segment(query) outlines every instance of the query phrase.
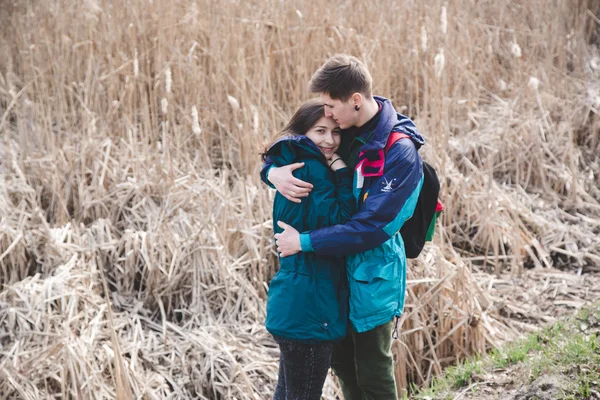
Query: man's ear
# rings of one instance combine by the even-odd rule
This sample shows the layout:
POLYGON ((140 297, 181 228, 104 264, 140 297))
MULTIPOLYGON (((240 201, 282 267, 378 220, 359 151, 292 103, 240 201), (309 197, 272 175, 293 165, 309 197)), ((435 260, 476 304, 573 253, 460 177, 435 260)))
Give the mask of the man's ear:
POLYGON ((351 97, 352 105, 355 107, 361 108, 363 103, 363 97, 360 93, 356 92, 351 97))

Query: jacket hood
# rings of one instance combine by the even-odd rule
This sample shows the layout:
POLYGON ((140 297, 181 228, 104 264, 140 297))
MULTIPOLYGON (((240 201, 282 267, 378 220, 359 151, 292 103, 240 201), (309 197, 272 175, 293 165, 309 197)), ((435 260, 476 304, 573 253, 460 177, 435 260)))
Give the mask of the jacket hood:
POLYGON ((303 135, 285 137, 275 142, 267 151, 267 156, 272 160, 275 165, 280 166, 289 164, 294 162, 300 158, 314 158, 325 161, 325 157, 317 146, 307 137, 303 135))
POLYGON ((409 136, 418 149, 426 142, 417 129, 413 121, 409 118, 397 112, 389 99, 375 95, 374 98, 381 106, 381 113, 378 124, 373 135, 369 141, 362 147, 361 151, 382 150, 385 148, 388 138, 391 132, 401 132, 409 136))
POLYGON ((400 132, 406 134, 415 145, 417 150, 426 142, 418 131, 413 121, 409 118, 401 114, 396 112, 390 100, 386 98, 378 96, 373 97, 381 106, 380 117, 377 125, 372 135, 367 142, 361 147, 358 159, 357 168, 360 168, 362 175, 366 177, 373 176, 382 176, 385 163, 385 148, 391 132, 400 132))

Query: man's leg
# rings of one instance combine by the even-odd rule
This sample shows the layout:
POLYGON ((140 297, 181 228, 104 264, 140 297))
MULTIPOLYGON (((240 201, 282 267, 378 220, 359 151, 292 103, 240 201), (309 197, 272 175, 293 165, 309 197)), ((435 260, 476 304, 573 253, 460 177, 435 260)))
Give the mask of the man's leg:
POLYGON ((344 400, 362 400, 362 392, 358 384, 355 365, 355 360, 354 337, 355 333, 349 325, 347 335, 343 340, 334 344, 332 362, 332 368, 339 380, 343 392, 344 400))
POLYGON ((393 321, 379 326, 369 331, 360 333, 354 333, 354 352, 356 375, 358 386, 362 392, 362 399, 367 400, 396 400, 398 399, 394 374, 394 368, 391 350, 391 345, 393 325, 393 321))

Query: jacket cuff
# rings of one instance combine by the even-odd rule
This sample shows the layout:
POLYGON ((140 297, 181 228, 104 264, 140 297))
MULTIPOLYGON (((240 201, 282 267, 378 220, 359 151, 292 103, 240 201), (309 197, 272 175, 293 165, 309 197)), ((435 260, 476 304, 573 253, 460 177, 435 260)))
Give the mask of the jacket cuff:
POLYGON ((339 182, 345 179, 352 178, 352 174, 353 174, 352 170, 348 167, 337 169, 334 173, 336 180, 339 182))
POLYGON ((314 250, 312 246, 312 244, 309 233, 303 233, 299 235, 300 237, 300 243, 302 252, 314 252, 314 250))
POLYGON ((265 182, 270 188, 275 189, 276 189, 274 185, 269 181, 269 173, 273 167, 275 167, 274 163, 273 165, 272 163, 265 172, 265 182))

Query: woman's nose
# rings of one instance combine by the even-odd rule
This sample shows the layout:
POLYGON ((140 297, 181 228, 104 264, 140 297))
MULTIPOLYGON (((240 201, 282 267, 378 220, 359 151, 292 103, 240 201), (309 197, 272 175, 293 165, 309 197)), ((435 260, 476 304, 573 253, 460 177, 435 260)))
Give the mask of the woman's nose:
POLYGON ((335 141, 333 141, 333 136, 332 132, 328 131, 330 132, 326 132, 324 139, 326 143, 331 144, 335 141))

